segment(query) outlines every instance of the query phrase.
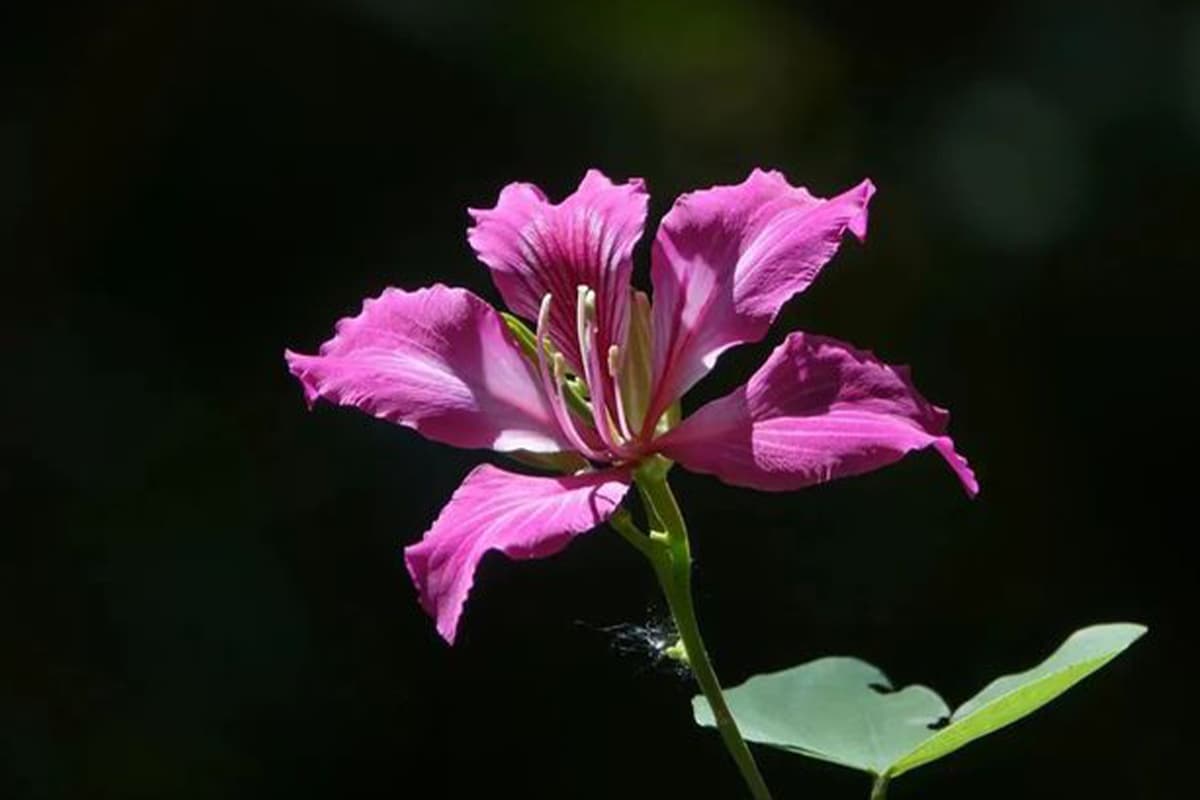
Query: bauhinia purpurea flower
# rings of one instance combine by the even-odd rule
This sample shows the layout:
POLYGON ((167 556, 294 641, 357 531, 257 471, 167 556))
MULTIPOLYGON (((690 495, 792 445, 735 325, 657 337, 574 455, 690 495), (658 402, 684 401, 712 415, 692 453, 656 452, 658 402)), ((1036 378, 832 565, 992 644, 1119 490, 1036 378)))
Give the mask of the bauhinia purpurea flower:
POLYGON ((652 299, 631 285, 632 251, 644 232, 648 195, 639 178, 619 185, 592 169, 572 195, 555 205, 532 183, 507 185, 493 209, 473 210, 468 239, 514 316, 500 313, 470 290, 437 285, 412 291, 392 288, 365 302, 359 316, 343 319, 317 355, 285 354, 310 404, 319 398, 360 409, 452 446, 491 449, 555 474, 531 475, 482 464, 467 476, 420 542, 405 549, 406 566, 441 635, 452 643, 477 564, 492 549, 519 560, 549 556, 613 516, 631 486, 638 465, 662 458, 733 485, 768 491, 787 491, 883 467, 911 451, 932 446, 945 458, 971 496, 978 491, 975 476, 946 433, 949 415, 920 396, 905 370, 833 339, 797 332, 789 334, 744 386, 681 419, 679 400, 730 346, 762 340, 784 303, 809 286, 837 250, 846 231, 863 241, 873 184, 868 180, 830 199, 817 198, 775 172, 756 170, 742 183, 683 194, 662 221, 651 249, 652 299))

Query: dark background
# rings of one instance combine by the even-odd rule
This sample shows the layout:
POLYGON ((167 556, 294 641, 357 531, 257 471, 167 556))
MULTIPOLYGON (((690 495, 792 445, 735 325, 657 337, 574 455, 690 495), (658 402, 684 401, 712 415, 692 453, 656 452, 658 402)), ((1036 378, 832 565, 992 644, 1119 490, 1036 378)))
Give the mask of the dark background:
MULTIPOLYGON (((867 246, 847 244, 816 286, 789 306, 767 342, 728 354, 689 407, 741 382, 785 332, 798 327, 842 338, 914 367, 922 391, 954 412, 953 434, 978 471, 984 493, 971 503, 932 453, 865 477, 792 494, 761 496, 681 473, 674 483, 692 523, 701 619, 725 682, 828 654, 856 654, 884 667, 898 683, 928 682, 956 705, 997 674, 1035 664, 1073 628, 1098 621, 1141 620, 1152 633, 1108 668, 1037 715, 895 783, 894 798, 1164 798, 1195 790, 1185 748, 1194 680, 1184 660, 1196 568, 1184 549, 1192 491, 1197 180, 1200 176, 1200 10, 1148 2, 912 4, 648 2, 170 2, 21 7, 1 19, 0 228, 3 232, 3 644, 0 653, 0 795, 6 798, 523 797, 742 797, 716 736, 690 723, 688 682, 636 646, 637 628, 662 615, 648 568, 611 531, 593 533, 548 562, 485 561, 456 648, 446 648, 416 603, 399 550, 419 537, 467 470, 489 454, 456 451, 354 412, 323 407, 310 415, 281 358, 284 346, 312 351, 367 294, 439 280, 497 296, 465 242, 466 206, 489 206, 505 182, 530 179, 562 197, 589 166, 649 180, 652 226, 681 190, 741 180, 753 165, 775 167, 824 196, 869 176, 879 185, 867 246)), ((758 758, 778 798, 865 798, 866 776, 768 750, 758 758)))

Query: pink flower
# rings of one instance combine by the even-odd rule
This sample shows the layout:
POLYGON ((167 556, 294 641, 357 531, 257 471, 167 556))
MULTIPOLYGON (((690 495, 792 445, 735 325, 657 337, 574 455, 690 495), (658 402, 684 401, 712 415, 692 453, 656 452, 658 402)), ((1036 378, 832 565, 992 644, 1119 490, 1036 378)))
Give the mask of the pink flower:
POLYGON ((510 310, 537 325, 533 332, 467 290, 439 285, 413 291, 388 289, 338 326, 316 356, 285 353, 311 404, 318 396, 415 429, 429 438, 464 448, 488 448, 560 474, 534 477, 483 464, 468 475, 420 542, 405 549, 406 562, 425 608, 451 643, 478 563, 489 549, 520 559, 548 556, 611 517, 630 487, 635 466, 655 453, 730 484, 768 491, 790 490, 883 467, 913 450, 932 446, 946 459, 971 496, 978 492, 975 477, 946 434, 948 414, 920 397, 906 372, 835 340, 796 332, 789 335, 745 386, 680 420, 679 398, 709 371, 726 348, 761 339, 786 300, 807 288, 837 249, 846 230, 863 240, 873 186, 869 180, 827 201, 790 185, 780 173, 755 170, 743 183, 683 194, 663 220, 652 247, 653 302, 631 286, 632 252, 643 231, 648 198, 641 179, 617 185, 593 169, 569 198, 555 205, 533 184, 509 184, 492 210, 473 210, 468 238, 510 310))

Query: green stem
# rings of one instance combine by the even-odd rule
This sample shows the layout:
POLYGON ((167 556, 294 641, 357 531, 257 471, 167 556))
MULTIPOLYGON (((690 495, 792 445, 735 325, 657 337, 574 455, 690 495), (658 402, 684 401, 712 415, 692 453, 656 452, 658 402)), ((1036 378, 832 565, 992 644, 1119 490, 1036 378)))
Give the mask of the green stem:
POLYGON ((665 468, 656 464, 654 469, 638 470, 637 483, 652 523, 661 523, 663 531, 655 531, 649 538, 637 531, 627 514, 613 519, 613 526, 649 559, 659 580, 679 633, 684 656, 713 713, 719 733, 755 800, 771 800, 771 795, 727 705, 700 633, 691 591, 692 568, 689 541, 683 516, 667 481, 665 468))
POLYGON ((870 800, 886 800, 889 779, 887 775, 877 775, 874 780, 870 796, 870 800))

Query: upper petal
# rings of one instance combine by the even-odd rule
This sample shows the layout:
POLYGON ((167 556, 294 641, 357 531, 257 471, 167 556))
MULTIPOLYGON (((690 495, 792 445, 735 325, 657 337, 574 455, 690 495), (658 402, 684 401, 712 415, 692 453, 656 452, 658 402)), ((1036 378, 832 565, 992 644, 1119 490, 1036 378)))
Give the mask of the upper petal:
POLYGON ((791 490, 837 478, 859 474, 893 463, 910 451, 933 445, 956 473, 969 495, 976 495, 979 486, 971 469, 946 434, 949 413, 928 403, 912 385, 906 368, 887 366, 868 353, 824 337, 793 333, 778 347, 745 386, 706 405, 655 442, 662 453, 695 471, 713 474, 727 483, 769 491, 791 490))
POLYGON ((574 193, 558 204, 550 203, 543 192, 532 184, 514 183, 503 189, 494 209, 470 209, 475 224, 468 231, 469 243, 491 272, 495 284, 508 307, 530 320, 536 319, 543 296, 550 292, 554 297, 550 321, 550 338, 579 375, 581 367, 576 322, 577 286, 586 285, 596 291, 601 352, 622 341, 627 320, 633 249, 643 232, 648 197, 642 180, 635 178, 617 186, 598 170, 589 170, 574 193))
POLYGON ((709 370, 721 352, 735 344, 761 340, 784 302, 810 284, 837 249, 847 229, 861 240, 866 236, 867 205, 875 189, 869 180, 829 200, 814 197, 803 188, 792 187, 781 173, 756 170, 737 186, 721 186, 680 196, 662 222, 652 249, 654 362, 657 379, 653 412, 661 412, 709 370))
POLYGON ((406 565, 417 588, 422 606, 437 622, 437 630, 448 642, 453 643, 462 609, 472 585, 476 568, 486 552, 496 549, 512 559, 544 558, 563 549, 574 537, 606 521, 621 502, 630 485, 628 474, 617 469, 562 477, 537 477, 511 473, 489 465, 480 465, 468 475, 420 542, 405 549, 406 565))
POLYGON ((556 423, 533 367, 520 351, 499 314, 482 299, 464 289, 439 285, 410 292, 390 287, 377 298, 366 300, 359 316, 339 321, 334 337, 322 345, 318 355, 310 356, 287 351, 286 358, 292 373, 301 381, 310 404, 318 397, 343 405, 353 405, 373 415, 414 428, 431 439, 462 447, 551 452, 570 449, 556 423))

